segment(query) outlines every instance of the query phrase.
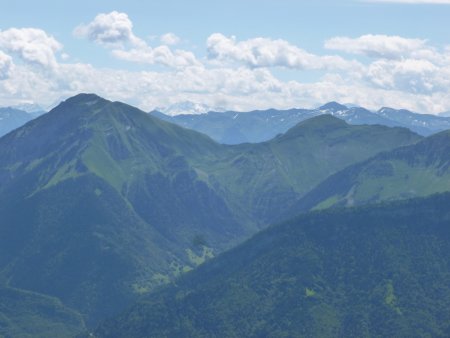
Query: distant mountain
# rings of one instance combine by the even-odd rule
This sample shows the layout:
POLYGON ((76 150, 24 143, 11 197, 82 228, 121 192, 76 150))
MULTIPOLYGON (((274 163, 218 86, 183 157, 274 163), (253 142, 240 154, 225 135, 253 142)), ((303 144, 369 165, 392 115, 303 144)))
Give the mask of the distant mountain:
POLYGON ((204 114, 213 111, 220 112, 225 110, 218 108, 214 108, 204 104, 191 102, 192 101, 184 101, 176 103, 164 108, 157 108, 154 110, 161 112, 166 115, 173 116, 182 114, 195 115, 200 114, 204 114))
POLYGON ((373 125, 377 124, 382 125, 393 127, 399 126, 408 128, 408 126, 395 121, 384 117, 379 115, 364 108, 358 107, 354 107, 348 108, 335 102, 331 102, 317 109, 320 113, 325 114, 330 114, 341 119, 345 120, 348 124, 360 125, 364 124, 373 125))
POLYGON ((320 115, 317 112, 299 109, 295 109, 284 111, 272 110, 246 112, 242 113, 230 111, 226 112, 209 112, 205 114, 197 115, 186 114, 173 116, 168 116, 158 112, 151 112, 154 116, 190 129, 196 130, 209 136, 218 142, 225 144, 256 143, 269 140, 279 134, 285 133, 288 129, 294 126, 298 123, 312 117, 320 115))
POLYGON ((326 208, 332 206, 349 206, 373 202, 423 196, 438 192, 450 191, 450 131, 446 131, 430 136, 416 144, 399 148, 388 152, 381 153, 366 161, 351 166, 331 176, 302 198, 298 204, 292 209, 290 214, 295 214, 303 210, 308 210, 312 208, 326 208))
POLYGON ((422 135, 427 136, 443 130, 450 129, 450 117, 446 117, 413 113, 405 110, 395 110, 388 108, 383 108, 376 113, 360 107, 348 107, 335 102, 331 102, 316 109, 303 109, 277 110, 273 109, 261 111, 241 112, 212 112, 196 115, 185 113, 180 115, 172 116, 156 111, 151 112, 154 116, 190 129, 193 129, 206 134, 218 142, 226 144, 238 144, 247 142, 256 143, 269 140, 279 134, 285 133, 288 129, 305 120, 318 115, 329 114, 344 120, 349 123, 356 125, 367 124, 371 125, 378 124, 393 127, 405 127, 422 135))
POLYGON ((23 103, 25 104, 20 104, 12 106, 11 108, 12 108, 24 111, 28 113, 31 113, 37 116, 40 115, 45 112, 45 109, 39 105, 37 104, 27 103, 23 103))
POLYGON ((432 115, 428 114, 418 114, 404 109, 398 110, 390 108, 383 108, 376 112, 376 114, 392 121, 396 122, 400 125, 408 128, 422 135, 427 136, 441 131, 450 129, 450 117, 432 115))
POLYGON ((161 120, 123 103, 108 101, 92 94, 81 94, 62 102, 59 106, 0 139, 0 281, 5 281, 5 286, 56 297, 65 305, 80 312, 88 325, 120 311, 138 297, 246 238, 271 222, 283 218, 284 212, 316 185, 339 170, 381 152, 418 142, 422 138, 406 129, 380 126, 352 126, 327 114, 302 122, 269 142, 231 146, 221 145, 204 135, 161 120))
POLYGON ((261 232, 245 243, 206 263, 194 271, 183 276, 172 285, 150 295, 117 317, 102 324, 92 335, 98 338, 110 337, 348 337, 448 337, 450 333, 450 320, 443 315, 450 307, 450 193, 422 199, 410 200, 404 202, 326 211, 307 214, 261 232))
POLYGON ((13 108, 7 107, 9 108, 0 108, 0 137, 19 127, 23 125, 27 122, 33 119, 35 116, 24 111, 13 108))

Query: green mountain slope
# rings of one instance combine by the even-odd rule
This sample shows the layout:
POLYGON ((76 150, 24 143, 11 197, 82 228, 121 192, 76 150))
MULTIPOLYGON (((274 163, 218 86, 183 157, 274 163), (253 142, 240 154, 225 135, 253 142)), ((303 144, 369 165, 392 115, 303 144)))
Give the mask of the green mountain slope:
POLYGON ((0 139, 0 276, 8 286, 51 295, 82 314, 88 325, 119 311, 141 294, 146 293, 246 238, 268 223, 283 217, 285 210, 323 179, 349 165, 398 146, 417 142, 421 137, 405 129, 374 126, 350 126, 331 116, 322 116, 298 125, 280 137, 262 144, 231 146, 220 145, 206 136, 160 120, 128 105, 108 101, 91 94, 81 94, 67 100, 51 111, 0 139))
POLYGON ((418 336, 447 337, 450 333, 450 321, 446 314, 450 306, 450 193, 427 198, 367 207, 331 210, 307 214, 259 233, 247 242, 206 263, 191 273, 185 275, 173 285, 153 294, 116 318, 105 323, 94 332, 96 337, 340 337, 414 337, 418 336))
POLYGON ((308 210, 312 208, 322 208, 343 205, 349 206, 384 200, 390 200, 429 195, 438 192, 450 191, 450 131, 444 131, 423 140, 416 144, 399 148, 388 152, 382 153, 366 161, 351 166, 331 176, 311 191, 292 208, 291 213, 296 213, 302 210, 308 210))
POLYGON ((230 147, 234 150, 230 157, 214 166, 211 171, 210 179, 224 187, 226 196, 233 196, 228 200, 238 202, 236 207, 241 208, 248 213, 251 219, 255 219, 261 224, 270 224, 285 217, 285 213, 292 205, 296 201, 312 189, 324 179, 358 160, 366 159, 382 151, 406 144, 416 143, 420 137, 406 129, 400 128, 390 128, 382 126, 352 126, 337 118, 327 115, 323 115, 301 122, 286 133, 270 141, 258 144, 247 144, 230 147))

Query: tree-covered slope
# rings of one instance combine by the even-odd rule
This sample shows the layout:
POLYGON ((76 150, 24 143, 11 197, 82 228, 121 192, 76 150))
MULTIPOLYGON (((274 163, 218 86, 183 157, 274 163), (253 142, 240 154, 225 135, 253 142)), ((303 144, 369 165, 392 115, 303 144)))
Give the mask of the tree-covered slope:
POLYGON ((296 213, 302 210, 308 210, 312 208, 324 208, 343 205, 349 206, 384 200, 391 200, 428 195, 439 192, 450 191, 450 131, 446 131, 430 136, 416 144, 398 148, 388 152, 383 152, 365 161, 350 166, 331 176, 311 191, 291 209, 291 213, 296 213))
POLYGON ((450 301, 450 193, 425 198, 365 207, 330 210, 306 214, 261 232, 245 243, 204 264, 196 270, 183 276, 173 285, 151 295, 117 317, 102 324, 95 332, 95 337, 344 337, 448 337, 450 333, 450 320, 447 315, 450 301))

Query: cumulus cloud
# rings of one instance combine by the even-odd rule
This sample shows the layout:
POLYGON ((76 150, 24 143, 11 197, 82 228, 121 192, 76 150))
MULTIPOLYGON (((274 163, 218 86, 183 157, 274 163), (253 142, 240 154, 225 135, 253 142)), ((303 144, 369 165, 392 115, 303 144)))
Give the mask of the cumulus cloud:
POLYGON ((167 33, 163 35, 160 38, 161 43, 167 45, 174 45, 178 44, 181 40, 178 36, 173 33, 167 33))
POLYGON ((349 69, 359 65, 354 61, 348 61, 338 56, 318 56, 310 53, 281 39, 275 40, 264 38, 256 38, 238 42, 235 37, 227 37, 219 33, 214 33, 207 40, 207 49, 209 58, 215 60, 237 62, 254 68, 261 67, 282 67, 294 69, 349 69))
POLYGON ((23 61, 40 65, 49 69, 53 69, 56 67, 57 63, 55 54, 63 48, 61 43, 41 29, 31 28, 20 28, 22 29, 11 28, 11 29, 0 31, 0 49, 1 49, 9 53, 13 53, 19 56, 23 61))
POLYGON ((426 60, 407 59, 398 61, 379 60, 371 64, 368 69, 367 76, 368 80, 379 87, 387 89, 394 89, 414 93, 421 93, 430 94, 434 92, 447 90, 450 85, 450 80, 448 70, 441 68, 426 60))
POLYGON ((440 51, 436 48, 429 45, 426 40, 418 39, 409 39, 397 36, 375 35, 364 35, 359 38, 337 37, 325 41, 325 47, 350 53, 364 55, 374 59, 362 70, 360 78, 369 86, 386 90, 392 90, 415 94, 432 95, 439 92, 446 93, 450 85, 450 55, 446 49, 440 51))
POLYGON ((167 45, 177 44, 179 39, 174 33, 167 33, 160 38, 166 44, 154 48, 148 45, 145 41, 138 37, 133 32, 133 25, 127 14, 114 11, 113 12, 98 14, 91 23, 78 26, 74 31, 74 34, 79 37, 83 37, 112 49, 112 54, 119 59, 146 64, 160 64, 169 67, 177 68, 191 66, 200 64, 192 52, 181 50, 172 51, 167 45))
POLYGON ((142 40, 134 35, 133 30, 133 25, 127 14, 114 11, 109 13, 100 13, 88 24, 82 24, 75 28, 74 32, 75 36, 85 38, 97 43, 109 46, 121 46, 125 44, 138 45, 146 44, 142 40))
POLYGON ((416 51, 424 48, 426 44, 426 41, 421 39, 409 39, 398 36, 376 35, 368 34, 357 38, 343 37, 335 37, 326 41, 324 45, 327 49, 337 50, 342 51, 347 53, 365 55, 374 58, 379 58, 396 59, 409 56, 416 51))
POLYGON ((11 57, 0 50, 0 80, 2 80, 7 79, 10 75, 13 66, 13 62, 11 57))

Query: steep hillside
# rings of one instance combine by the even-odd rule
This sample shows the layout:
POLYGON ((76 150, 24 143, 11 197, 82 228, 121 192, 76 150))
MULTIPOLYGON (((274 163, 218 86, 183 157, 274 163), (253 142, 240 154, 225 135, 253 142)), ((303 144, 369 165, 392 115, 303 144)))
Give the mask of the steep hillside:
POLYGON ((327 211, 303 215, 283 224, 269 228, 242 245, 220 256, 181 278, 175 284, 156 293, 132 307, 120 316, 101 325, 95 332, 95 337, 344 337, 448 337, 450 333, 450 319, 444 315, 450 306, 450 194, 397 203, 327 211))

